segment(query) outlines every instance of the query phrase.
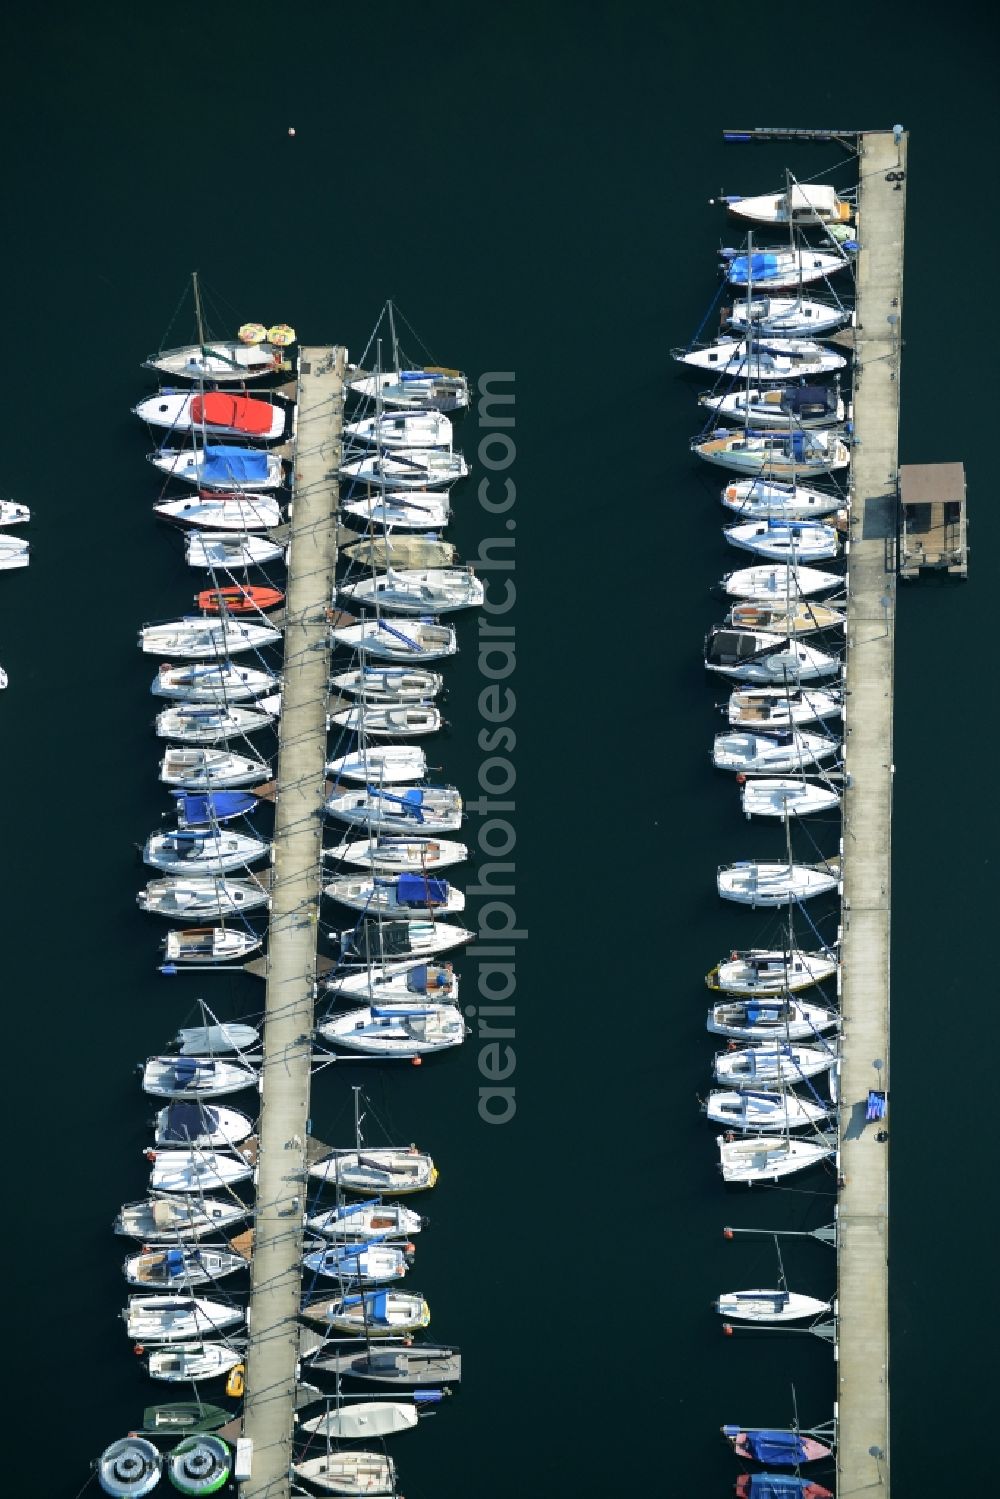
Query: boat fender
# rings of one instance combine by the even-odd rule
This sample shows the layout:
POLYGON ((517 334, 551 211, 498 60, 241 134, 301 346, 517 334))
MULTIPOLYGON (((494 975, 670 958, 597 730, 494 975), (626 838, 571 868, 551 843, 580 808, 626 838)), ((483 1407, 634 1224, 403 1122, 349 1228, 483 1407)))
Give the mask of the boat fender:
POLYGON ((737 785, 742 786, 746 783, 747 777, 745 773, 739 772, 736 776, 737 785))
POLYGON ((134 1356, 142 1356, 145 1352, 145 1347, 141 1344, 135 1344, 133 1350, 134 1356))
POLYGON ((155 1162, 157 1158, 157 1154, 155 1150, 151 1149, 146 1149, 143 1153, 146 1160, 150 1162, 155 1162))
POLYGON ((735 1139, 735 1132, 731 1131, 725 1131, 723 1138, 728 1143, 732 1143, 735 1139))
POLYGON ((737 961, 739 956, 738 952, 734 950, 730 954, 730 961, 737 961))

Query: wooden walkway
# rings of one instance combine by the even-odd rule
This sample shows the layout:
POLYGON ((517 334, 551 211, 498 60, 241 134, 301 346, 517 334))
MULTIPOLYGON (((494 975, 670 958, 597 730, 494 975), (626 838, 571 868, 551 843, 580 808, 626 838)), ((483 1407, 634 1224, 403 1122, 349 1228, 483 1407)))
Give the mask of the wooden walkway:
POLYGON ((892 741, 900 338, 902 303, 903 245, 907 139, 880 132, 864 134, 860 166, 857 322, 854 407, 855 434, 846 665, 846 788, 844 800, 844 896, 842 960, 841 1179, 838 1219, 838 1499, 889 1489, 888 1187, 889 1145, 877 1139, 880 1124, 863 1125, 868 1089, 889 1087, 892 741))
POLYGON ((252 1476, 240 1486, 243 1499, 287 1499, 292 1448, 305 1197, 305 1143, 309 1101, 320 876, 329 661, 327 609, 331 599, 336 558, 339 453, 346 351, 340 347, 300 348, 297 428, 288 568, 281 725, 274 841, 274 877, 267 960, 261 1121, 243 1435, 252 1441, 252 1476))

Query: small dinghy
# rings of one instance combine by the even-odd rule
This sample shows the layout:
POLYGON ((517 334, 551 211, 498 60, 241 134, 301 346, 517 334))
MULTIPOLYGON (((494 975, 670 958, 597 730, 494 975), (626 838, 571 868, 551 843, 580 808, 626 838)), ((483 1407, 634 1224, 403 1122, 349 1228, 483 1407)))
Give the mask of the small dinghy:
POLYGON ((840 1018, 835 1012, 817 1004, 812 1004, 786 996, 772 998, 735 999, 716 1003, 708 1013, 707 1028, 709 1032, 730 1038, 757 1041, 775 1037, 788 1041, 809 1040, 827 1031, 839 1028, 840 1018))
POLYGON ((772 482, 759 478, 737 480, 723 488, 721 498, 724 506, 746 519, 770 519, 787 520, 814 519, 837 513, 847 505, 845 497, 835 492, 818 490, 793 483, 772 482))
POLYGON ((256 1026, 231 1022, 224 1024, 203 1025, 179 1030, 175 1039, 182 1055, 197 1056, 224 1054, 252 1050, 260 1044, 260 1034, 256 1026))
POLYGON ((737 431, 721 430, 706 438, 692 439, 690 446, 692 452, 706 461, 742 473, 764 476, 778 480, 793 481, 797 478, 821 476, 847 468, 850 463, 850 450, 837 429, 807 430, 794 429, 788 432, 743 430, 737 431))
POLYGON ((441 728, 443 720, 440 712, 433 704, 378 704, 358 703, 334 713, 328 719, 328 728, 338 727, 357 733, 363 732, 374 737, 394 737, 423 736, 436 732, 441 728))
POLYGON ((691 350, 675 350, 672 355, 678 362, 698 370, 706 370, 752 384, 779 382, 783 383, 832 375, 845 368, 847 359, 820 344, 806 339, 757 337, 750 340, 724 337, 706 348, 691 350))
POLYGON ((194 603, 206 613, 253 614, 275 608, 284 602, 284 593, 280 590, 269 587, 237 584, 223 587, 214 587, 200 591, 195 597, 194 603))
POLYGON ((797 992, 836 977, 838 960, 829 952, 812 952, 796 949, 783 951, 752 949, 733 952, 708 973, 705 980, 709 989, 751 998, 797 992))
POLYGON ((467 476, 468 468, 461 453, 431 449, 399 448, 391 454, 373 453, 342 463, 340 470, 341 482, 348 481, 391 489, 405 490, 444 487, 467 476))
POLYGON ((245 1352, 221 1342, 191 1341, 153 1349, 147 1361, 147 1371, 152 1378, 170 1382, 185 1383, 221 1377, 227 1373, 245 1358, 245 1352))
POLYGON ((484 585, 475 575, 471 568, 392 570, 342 586, 339 592, 357 604, 375 603, 380 608, 407 614, 441 614, 483 605, 484 585))
POLYGON ((755 1461, 779 1467, 784 1466, 791 1467, 833 1456, 833 1450, 830 1446, 811 1437, 792 1430, 759 1428, 743 1428, 736 1425, 723 1425, 722 1434, 731 1445, 736 1455, 747 1461, 755 1461))
POLYGON ((323 894, 345 905, 368 914, 408 917, 418 911, 432 909, 439 915, 461 912, 465 907, 465 894, 445 880, 418 873, 402 873, 397 875, 344 875, 323 886, 323 894))
POLYGON ((833 186, 814 182, 803 186, 793 181, 783 192, 749 197, 726 195, 721 200, 734 218, 752 223, 771 225, 801 225, 806 228, 822 224, 850 224, 853 220, 855 209, 851 202, 838 198, 833 186))
POLYGON ((336 674, 330 678, 330 687, 347 696, 361 698, 367 705, 382 704, 391 705, 408 703, 423 705, 437 697, 443 685, 443 676, 439 673, 397 666, 393 667, 365 666, 336 674))
POLYGON ((185 878, 171 877, 151 882, 135 898, 140 909, 173 920, 231 918, 265 908, 270 902, 269 892, 253 881, 224 878, 185 878))
POLYGON ((438 1172, 431 1157, 412 1147, 382 1147, 335 1151, 309 1167, 309 1176, 332 1185, 340 1191, 346 1190, 362 1195, 401 1195, 432 1188, 437 1181, 438 1172))
POLYGON ((735 571, 725 576, 722 581, 722 588, 732 597, 754 600, 769 601, 786 600, 790 597, 807 597, 836 588, 844 588, 844 577, 838 574, 793 564, 781 566, 755 566, 735 571))
POLYGON ((705 645, 705 668, 739 681, 764 684, 785 683, 796 684, 820 679, 840 671, 839 658, 775 633, 731 629, 723 627, 711 630, 705 645))
POLYGON ((386 1003, 431 999, 456 1004, 460 983, 451 963, 408 963, 388 964, 383 968, 367 968, 361 972, 336 973, 324 981, 327 992, 349 999, 366 1000, 377 1006, 386 1003))
POLYGON ((228 1424, 235 1416, 233 1411, 197 1400, 158 1403, 144 1409, 143 1414, 142 1431, 172 1439, 195 1432, 217 1430, 228 1424))
POLYGON ((199 875, 228 872, 249 866, 267 856, 271 847, 269 843, 252 835, 236 833, 221 828, 213 831, 175 830, 153 834, 148 838, 143 850, 143 862, 168 874, 199 875))
POLYGON ((249 700, 265 694, 272 694, 280 687, 280 679, 271 671, 240 666, 229 662, 201 663, 183 666, 162 665, 151 687, 152 694, 166 698, 198 703, 208 703, 228 707, 230 703, 249 700))
POLYGON ((713 1123, 744 1132, 760 1131, 777 1132, 815 1126, 831 1116, 832 1110, 788 1091, 770 1092, 739 1091, 726 1088, 710 1092, 705 1105, 706 1118, 713 1123))
POLYGON ((757 816, 784 817, 791 815, 799 817, 835 810, 840 805, 841 797, 839 792, 831 786, 801 780, 780 778, 758 780, 743 786, 741 793, 742 809, 747 817, 757 816))
POLYGON ((803 772, 835 757, 841 750, 840 742, 828 736, 799 730, 774 730, 767 733, 732 732, 715 736, 711 760, 716 768, 749 776, 768 775, 785 770, 803 772))
POLYGON ((379 1383, 405 1386, 436 1385, 461 1382, 461 1355, 458 1349, 419 1343, 408 1347, 366 1350, 359 1352, 349 1351, 308 1360, 311 1368, 379 1383))
POLYGON ((164 958, 168 964, 208 964, 223 963, 247 957, 261 947, 264 938, 252 930, 208 926, 171 931, 163 941, 164 958))
POLYGON ((148 1494, 159 1484, 162 1474, 163 1458, 154 1444, 140 1436, 130 1435, 111 1444, 102 1452, 96 1466, 99 1485, 103 1492, 117 1499, 135 1499, 148 1494))
POLYGON ((329 1438, 358 1439, 397 1433, 416 1426, 418 1419, 417 1407, 411 1403, 382 1400, 347 1404, 301 1423, 301 1431, 329 1438))
MULTIPOLYGON (((227 534, 228 528, 223 521, 215 531, 188 537, 185 542, 185 558, 189 566, 202 569, 234 570, 283 561, 285 553, 284 545, 255 536, 227 534)), ((240 525, 239 530, 244 533, 256 527, 240 525)))
POLYGON ((304 1269, 312 1275, 338 1279, 346 1282, 362 1280, 374 1284, 387 1282, 403 1277, 409 1269, 408 1253, 401 1247, 375 1242, 370 1244, 341 1244, 308 1253, 303 1260, 304 1269))
POLYGON ((202 489, 238 493, 277 489, 282 485, 284 477, 282 459, 276 453, 225 445, 206 445, 182 450, 160 449, 146 457, 161 473, 202 489))
POLYGON ((346 423, 343 432, 348 444, 357 447, 385 449, 392 451, 399 449, 451 448, 453 437, 452 423, 443 413, 432 411, 402 411, 346 423))
POLYGON ((372 619, 348 626, 332 629, 331 634, 334 644, 384 659, 400 661, 421 662, 437 660, 457 654, 457 642, 454 628, 431 620, 407 620, 392 624, 382 619, 372 619))
POLYGON ((30 560, 30 547, 27 541, 0 533, 0 570, 13 570, 29 566, 30 560))
MULTIPOLYGON (((239 1145, 254 1133, 254 1121, 238 1110, 213 1106, 200 1102, 179 1101, 168 1105, 157 1113, 154 1124, 154 1143, 155 1147, 178 1146, 213 1148, 239 1145)), ((185 1056, 196 1055, 186 1051, 185 1056)))
POLYGON ((316 1032, 325 1042, 342 1049, 373 1056, 404 1058, 420 1057, 461 1045, 466 1038, 466 1023, 456 1007, 449 1003, 409 1001, 381 1003, 377 1006, 349 1011, 319 1025, 316 1032))
POLYGON ((180 1295, 131 1296, 126 1309, 126 1324, 128 1335, 135 1343, 150 1344, 196 1340, 242 1324, 244 1315, 240 1309, 217 1301, 180 1295))
POLYGON ((348 930, 339 932, 341 959, 345 964, 381 964, 410 957, 431 957, 471 941, 476 933, 440 920, 406 920, 364 920, 348 930))
POLYGON ((29 522, 31 517, 30 507, 10 500, 1 500, 0 505, 0 529, 29 522))
POLYGON ((178 828, 182 830, 195 829, 212 832, 218 825, 252 813, 258 804, 256 797, 247 791, 220 789, 206 792, 173 791, 178 828))
POLYGON ((735 1492, 738 1499, 834 1499, 833 1491, 809 1478, 764 1472, 765 1473, 742 1474, 736 1479, 735 1492))
POLYGON ((259 757, 240 755, 226 749, 198 747, 190 748, 172 747, 167 749, 159 766, 159 780, 166 785, 190 788, 215 787, 236 787, 269 780, 271 775, 271 765, 259 757))
POLYGON ((740 861, 720 868, 717 877, 718 893, 722 898, 755 907, 770 907, 808 900, 840 888, 840 874, 837 859, 824 864, 804 865, 757 861, 740 861))
POLYGON ((426 1226, 427 1220, 409 1208, 396 1204, 383 1204, 380 1199, 373 1203, 364 1202, 341 1204, 307 1218, 306 1226, 312 1232, 337 1241, 356 1242, 374 1239, 408 1239, 426 1226))
POLYGON ((346 840, 333 847, 324 850, 324 857, 344 864, 367 868, 379 873, 410 871, 429 873, 463 862, 468 858, 468 848, 455 840, 438 840, 431 838, 381 836, 351 841, 346 840))
POLYGON ((738 629, 742 628, 789 635, 801 635, 844 626, 847 614, 811 600, 793 600, 787 604, 776 602, 763 603, 744 601, 733 605, 726 617, 725 623, 738 629))
POLYGON ((184 1099, 194 1098, 213 1099, 258 1085, 258 1075, 254 1069, 241 1061, 185 1056, 160 1056, 151 1058, 145 1064, 142 1084, 144 1092, 158 1097, 184 1099))
POLYGON ((791 290, 825 279, 853 263, 844 251, 822 251, 806 245, 798 249, 768 248, 746 254, 731 250, 722 250, 723 261, 722 268, 729 285, 754 289, 791 290))
POLYGON ((291 1462, 291 1472, 324 1492, 343 1496, 388 1495, 395 1493, 395 1466, 390 1458, 379 1452, 332 1451, 291 1462))
POLYGON ((202 433, 207 439, 222 436, 263 441, 278 440, 284 437, 290 425, 292 408, 272 401, 242 397, 223 391, 206 391, 202 393, 165 389, 133 406, 133 413, 150 426, 167 429, 173 433, 202 433))
POLYGON ((840 539, 834 527, 814 521, 790 521, 769 519, 747 522, 724 528, 723 535, 731 545, 769 559, 793 564, 827 560, 836 556, 840 547, 840 539))
POLYGON ((215 1434, 200 1434, 188 1438, 175 1447, 167 1459, 167 1472, 171 1483, 180 1493, 190 1496, 214 1495, 227 1484, 232 1470, 231 1450, 225 1441, 215 1434))
POLYGON ((725 315, 725 324, 740 335, 750 334, 756 337, 813 338, 827 335, 854 321, 854 314, 837 304, 818 299, 810 300, 799 297, 765 297, 737 300, 725 315))
POLYGON ((366 524, 384 531, 439 531, 447 525, 452 515, 448 492, 435 492, 422 490, 397 492, 384 490, 348 500, 340 504, 340 513, 359 519, 366 524))
MULTIPOLYGON (((271 530, 281 525, 283 518, 280 503, 273 495, 261 493, 235 494, 206 492, 194 498, 166 499, 153 506, 154 513, 163 519, 179 525, 211 531, 242 533, 271 530)), ((244 566, 236 559, 220 560, 215 566, 244 566)), ((209 566, 207 554, 204 559, 194 565, 209 566)), ((281 549, 276 547, 277 556, 282 556, 281 549)), ((189 549, 196 538, 189 538, 189 549)))
POLYGON ((176 740, 188 744, 211 744, 223 741, 232 736, 245 736, 275 724, 280 711, 280 694, 276 694, 251 708, 235 706, 228 707, 212 704, 187 704, 163 710, 156 718, 155 728, 157 737, 176 740))
POLYGON ((325 801, 325 810, 329 815, 349 824, 401 833, 417 832, 431 834, 457 830, 461 825, 464 811, 461 796, 455 788, 432 786, 415 787, 398 794, 383 788, 373 786, 354 789, 340 789, 325 801))
POLYGON ((752 1184, 758 1182, 775 1181, 815 1165, 835 1155, 837 1150, 837 1137, 832 1135, 803 1139, 792 1138, 780 1139, 764 1136, 727 1140, 720 1135, 717 1140, 723 1179, 727 1182, 752 1184))
POLYGON ((425 367, 371 374, 359 374, 348 380, 347 387, 352 394, 374 401, 380 400, 383 407, 413 409, 444 412, 459 410, 471 404, 467 377, 459 371, 437 367, 425 367))
POLYGON ((281 632, 265 624, 249 623, 228 618, 212 619, 201 616, 191 616, 156 625, 145 626, 139 633, 138 643, 144 654, 173 655, 183 658, 224 657, 274 644, 281 640, 281 632))
POLYGON ((738 388, 723 395, 707 392, 699 395, 698 402, 718 418, 741 426, 772 427, 788 430, 828 427, 844 422, 845 406, 836 386, 777 385, 770 388, 738 388))
POLYGON ((716 1054, 713 1065, 713 1074, 716 1082, 722 1086, 752 1090, 773 1091, 821 1074, 833 1066, 837 1058, 835 1050, 776 1040, 747 1046, 716 1054))
POLYGON ((422 1295, 391 1290, 373 1291, 308 1304, 303 1310, 303 1316, 328 1326, 331 1332, 352 1336, 375 1337, 400 1336, 429 1326, 430 1316, 427 1304, 422 1295))
POLYGON ((224 1200, 201 1197, 154 1197, 124 1205, 114 1223, 114 1232, 147 1243, 158 1244, 196 1241, 210 1234, 226 1234, 247 1217, 248 1209, 234 1198, 224 1200))
POLYGON ((345 780, 362 782, 366 785, 404 784, 422 779, 427 770, 426 755, 419 746, 401 745, 363 747, 326 763, 326 774, 336 782, 345 780))
POLYGON ((799 688, 788 690, 781 688, 748 688, 733 690, 728 703, 727 712, 729 723, 735 727, 776 728, 833 720, 841 715, 843 703, 842 693, 839 689, 799 688))
POLYGON ((148 1251, 132 1256, 124 1262, 125 1279, 129 1284, 179 1290, 209 1284, 249 1267, 249 1262, 242 1256, 229 1251, 205 1246, 171 1247, 148 1251))
POLYGON ((719 1314, 733 1320, 772 1323, 786 1322, 819 1315, 830 1310, 830 1302, 801 1294, 782 1290, 754 1289, 721 1294, 716 1304, 719 1314))
POLYGON ((266 341, 250 344, 235 340, 213 340, 208 343, 163 350, 144 361, 142 367, 160 372, 172 378, 183 378, 200 381, 209 380, 218 384, 237 383, 273 374, 281 368, 283 357, 282 350, 266 341))
POLYGON ((198 1196, 202 1193, 231 1189, 234 1185, 251 1177, 254 1169, 252 1163, 237 1152, 231 1155, 214 1152, 171 1149, 158 1152, 150 1152, 153 1167, 150 1177, 151 1190, 161 1192, 174 1192, 198 1196))

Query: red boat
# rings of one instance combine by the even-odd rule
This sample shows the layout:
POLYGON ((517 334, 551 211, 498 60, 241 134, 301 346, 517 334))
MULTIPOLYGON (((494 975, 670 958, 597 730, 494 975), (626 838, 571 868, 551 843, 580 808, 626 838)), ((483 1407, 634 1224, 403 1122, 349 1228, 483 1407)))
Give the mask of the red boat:
POLYGON ((203 590, 194 597, 199 608, 208 613, 219 613, 223 606, 231 614, 256 612, 274 608, 283 602, 284 594, 279 590, 270 587, 235 585, 203 590))
POLYGON ((742 1474, 737 1480, 735 1490, 738 1499, 834 1499, 833 1492, 813 1480, 788 1474, 772 1473, 742 1474))
POLYGON ((726 1425, 722 1429, 723 1434, 732 1445, 736 1455, 744 1459, 758 1461, 770 1466, 792 1466, 834 1456, 832 1447, 817 1439, 792 1430, 763 1428, 743 1429, 737 1426, 726 1425))

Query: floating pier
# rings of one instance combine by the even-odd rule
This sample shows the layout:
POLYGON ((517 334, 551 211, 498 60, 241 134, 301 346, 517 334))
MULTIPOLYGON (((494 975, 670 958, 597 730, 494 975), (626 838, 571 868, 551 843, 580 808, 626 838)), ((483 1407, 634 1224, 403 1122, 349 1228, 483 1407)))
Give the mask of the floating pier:
POLYGON ((240 1487, 245 1499, 287 1499, 300 1333, 301 1267, 306 1190, 306 1138, 309 1107, 320 891, 329 659, 329 610, 337 555, 338 473, 343 412, 346 349, 337 347, 301 347, 290 540, 287 568, 286 617, 275 822, 273 883, 267 958, 259 1141, 243 1437, 248 1440, 249 1476, 240 1487))
POLYGON ((891 817, 893 778, 893 685, 896 584, 899 390, 907 136, 898 126, 892 131, 865 132, 860 139, 858 215, 861 247, 857 257, 857 323, 855 339, 853 471, 845 676, 846 725, 841 998, 843 1011, 838 1225, 837 1458, 839 1499, 890 1488, 888 1273, 888 1134, 885 1126, 867 1120, 870 1091, 891 1097, 889 1056, 891 869, 891 817))

